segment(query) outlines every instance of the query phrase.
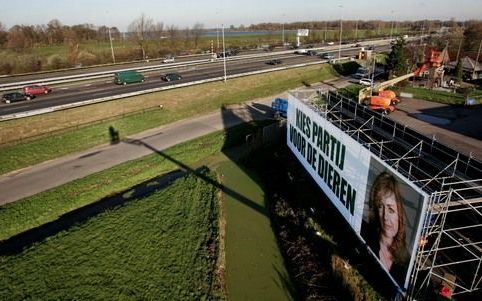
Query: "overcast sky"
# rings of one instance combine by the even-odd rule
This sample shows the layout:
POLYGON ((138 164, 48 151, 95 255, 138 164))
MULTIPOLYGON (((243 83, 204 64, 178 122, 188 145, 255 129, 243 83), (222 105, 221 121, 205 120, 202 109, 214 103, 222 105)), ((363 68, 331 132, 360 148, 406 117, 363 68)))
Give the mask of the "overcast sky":
POLYGON ((482 0, 364 0, 341 0, 337 1, 327 0, 175 0, 168 1, 152 0, 0 0, 1 13, 0 20, 8 29, 14 25, 33 25, 46 24, 53 19, 58 19, 62 24, 71 25, 89 23, 98 26, 102 25, 115 26, 124 32, 129 24, 143 13, 156 22, 162 22, 166 25, 175 25, 181 28, 189 27, 198 22, 203 24, 205 28, 214 28, 219 24, 232 25, 246 25, 265 22, 319 21, 340 19, 363 20, 373 19, 392 20, 409 20, 432 19, 448 20, 452 18, 457 20, 482 19, 482 0))

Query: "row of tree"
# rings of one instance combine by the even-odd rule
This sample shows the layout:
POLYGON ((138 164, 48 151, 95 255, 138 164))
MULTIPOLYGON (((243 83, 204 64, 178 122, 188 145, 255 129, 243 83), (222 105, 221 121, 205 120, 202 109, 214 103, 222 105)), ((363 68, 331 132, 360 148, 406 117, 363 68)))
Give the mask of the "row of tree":
MULTIPOLYGON (((0 47, 19 50, 44 45, 54 45, 72 41, 82 42, 91 40, 102 41, 108 40, 109 36, 114 39, 119 39, 123 37, 117 27, 97 26, 90 24, 82 24, 71 26, 64 25, 58 20, 52 20, 45 25, 16 25, 7 30, 0 21, 0 47)), ((456 31, 460 28, 472 28, 481 22, 475 20, 459 22, 452 19, 448 21, 432 20, 405 21, 357 20, 343 20, 343 29, 348 31, 353 30, 360 30, 385 31, 395 28, 403 28, 410 31, 422 33, 432 32, 446 26, 456 31)), ((166 26, 161 22, 156 22, 143 14, 128 26, 128 32, 125 36, 132 37, 138 41, 149 40, 157 40, 167 36, 172 39, 177 37, 192 38, 196 47, 204 29, 203 24, 197 23, 191 28, 186 28, 181 30, 174 25, 166 26)), ((315 30, 338 30, 340 26, 340 20, 333 21, 322 21, 279 23, 267 23, 253 24, 247 27, 243 25, 237 27, 230 25, 230 30, 273 31, 279 31, 282 27, 286 30, 293 30, 304 28, 315 30)))

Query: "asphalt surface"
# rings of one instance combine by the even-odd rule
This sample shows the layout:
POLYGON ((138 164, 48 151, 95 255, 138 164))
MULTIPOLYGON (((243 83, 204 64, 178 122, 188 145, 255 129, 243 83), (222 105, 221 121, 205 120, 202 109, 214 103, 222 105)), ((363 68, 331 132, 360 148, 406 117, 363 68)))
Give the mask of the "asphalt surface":
MULTIPOLYGON (((249 104, 234 106, 228 109, 203 116, 177 122, 132 136, 116 144, 104 145, 83 152, 70 155, 0 176, 0 205, 16 201, 21 199, 120 164, 124 162, 142 157, 157 151, 161 151, 174 145, 244 122, 255 119, 271 118, 272 114, 269 105, 273 97, 253 101, 249 104)), ((429 137, 433 137, 440 142, 482 161, 482 106, 471 107, 451 106, 414 99, 402 99, 396 110, 389 117, 416 130, 429 137)), ((348 79, 338 78, 325 82, 314 88, 333 89, 341 88, 350 84, 348 79)))
POLYGON ((233 106, 226 109, 203 116, 180 121, 131 136, 114 144, 100 146, 87 151, 70 155, 0 176, 0 205, 16 201, 69 182, 109 168, 128 161, 137 159, 155 152, 161 152, 167 148, 192 139, 248 121, 268 118, 272 118, 272 113, 269 106, 273 96, 237 106, 233 106))
POLYGON ((432 137, 439 142, 448 146, 460 152, 473 157, 482 162, 482 105, 470 107, 448 105, 417 99, 402 98, 402 102, 397 105, 397 109, 389 115, 390 118, 415 130, 429 137, 432 137))

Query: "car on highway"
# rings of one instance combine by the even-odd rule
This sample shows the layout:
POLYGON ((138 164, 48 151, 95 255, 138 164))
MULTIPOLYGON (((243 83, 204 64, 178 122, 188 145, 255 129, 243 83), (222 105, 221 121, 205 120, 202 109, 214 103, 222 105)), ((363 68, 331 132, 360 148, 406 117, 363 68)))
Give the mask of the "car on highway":
POLYGON ((357 43, 353 46, 356 47, 362 47, 364 46, 360 43, 357 43))
POLYGON ((309 51, 306 49, 298 49, 294 51, 294 54, 305 54, 309 51))
POLYGON ((52 92, 52 89, 47 86, 43 85, 29 85, 22 88, 24 94, 29 95, 36 95, 47 94, 52 92))
POLYGON ((182 78, 182 76, 176 73, 168 73, 160 76, 162 80, 167 82, 181 80, 182 78))
POLYGON ((311 56, 316 56, 318 54, 317 51, 313 50, 308 50, 306 53, 306 55, 311 56))
POLYGON ((331 45, 330 46, 335 44, 333 43, 335 42, 327 42, 327 45, 331 45))
POLYGON ((272 59, 268 61, 267 60, 266 64, 273 65, 283 64, 281 63, 283 62, 279 59, 272 59))
POLYGON ((322 59, 326 59, 330 60, 335 58, 335 56, 329 53, 322 53, 324 54, 320 54, 320 56, 322 59))
POLYGON ((12 102, 22 101, 26 100, 30 100, 34 98, 35 98, 35 96, 19 92, 10 92, 2 95, 2 101, 8 104, 12 102))
POLYGON ((163 59, 162 62, 165 63, 173 63, 175 62, 175 58, 173 57, 167 57, 163 59))
POLYGON ((372 86, 373 84, 373 83, 372 79, 368 78, 362 78, 359 80, 359 84, 365 86, 372 86))

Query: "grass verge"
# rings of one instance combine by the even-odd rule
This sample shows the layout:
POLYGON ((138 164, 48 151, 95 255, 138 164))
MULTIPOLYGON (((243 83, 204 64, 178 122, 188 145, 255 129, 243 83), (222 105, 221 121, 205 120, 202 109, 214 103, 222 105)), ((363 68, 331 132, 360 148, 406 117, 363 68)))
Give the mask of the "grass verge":
POLYGON ((0 207, 0 240, 4 240, 14 235, 57 219, 62 215, 73 210, 90 204, 104 197, 124 191, 129 188, 159 176, 180 168, 171 158, 186 165, 191 165, 241 141, 247 133, 265 122, 259 122, 242 125, 229 129, 225 132, 217 132, 170 148, 159 154, 148 155, 140 159, 127 162, 103 171, 49 190, 13 203, 10 203, 0 207))
MULTIPOLYGON (((413 97, 417 99, 421 99, 439 103, 457 105, 463 105, 465 102, 465 95, 458 93, 454 93, 442 91, 432 90, 422 88, 410 87, 402 87, 400 91, 413 94, 413 97)), ((480 96, 481 90, 476 89, 468 96, 480 96)), ((479 105, 481 102, 481 100, 478 100, 479 105)))
POLYGON ((109 126, 120 132, 120 138, 178 120, 214 111, 220 109, 223 105, 234 104, 253 99, 274 95, 299 86, 304 82, 313 83, 333 77, 334 73, 330 65, 321 65, 294 69, 230 80, 227 84, 219 82, 156 93, 134 98, 123 99, 70 110, 61 111, 29 118, 9 121, 0 123, 0 143, 10 143, 0 148, 2 159, 0 163, 0 175, 5 173, 71 153, 88 149, 94 146, 109 142, 109 126), (13 143, 14 139, 32 139, 21 143, 13 143), (147 110, 143 113, 131 114, 140 110, 147 110), (151 109, 158 108, 161 104, 163 109, 151 109), (112 118, 106 122, 102 120, 112 118))
MULTIPOLYGON (((168 187, 92 218, 68 231, 62 232, 37 245, 17 255, 6 257, 0 257, 0 300, 23 300, 27 299, 60 300, 206 300, 220 299, 220 295, 215 286, 215 271, 217 252, 217 238, 218 200, 216 196, 217 188, 197 176, 192 175, 178 180, 168 187)), ((214 173, 204 169, 202 175, 216 181, 214 173)))

